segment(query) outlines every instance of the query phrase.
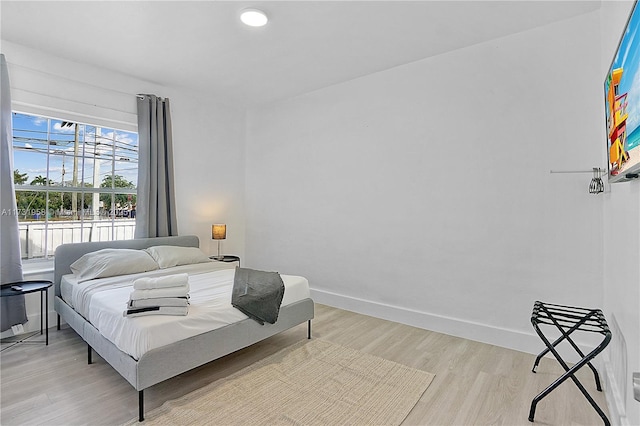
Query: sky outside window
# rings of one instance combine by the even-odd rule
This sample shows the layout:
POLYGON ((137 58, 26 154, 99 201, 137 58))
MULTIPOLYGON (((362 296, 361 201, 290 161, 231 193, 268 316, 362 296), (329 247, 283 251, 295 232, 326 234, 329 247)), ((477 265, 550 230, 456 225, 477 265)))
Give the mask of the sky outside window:
MULTIPOLYGON (((73 181, 75 138, 75 125, 64 125, 62 120, 40 117, 14 112, 13 117, 14 149, 14 169, 27 174, 28 178, 25 184, 29 184, 38 176, 47 177, 47 154, 49 154, 48 169, 48 178, 57 185, 71 186, 73 181)), ((106 176, 118 175, 137 186, 138 138, 136 133, 108 128, 78 124, 77 187, 100 185, 106 176)))

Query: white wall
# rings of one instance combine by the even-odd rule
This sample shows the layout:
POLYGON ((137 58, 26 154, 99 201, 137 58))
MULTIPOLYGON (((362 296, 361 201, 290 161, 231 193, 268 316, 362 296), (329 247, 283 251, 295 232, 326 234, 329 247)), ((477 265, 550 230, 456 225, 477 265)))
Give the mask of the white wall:
POLYGON ((602 198, 586 192, 592 175, 551 175, 550 170, 574 170, 602 166, 600 65, 598 28, 600 16, 597 12, 360 78, 248 112, 246 160, 247 264, 308 277, 316 301, 447 333, 532 352, 541 350, 529 321, 534 300, 582 306, 602 305, 602 198))
MULTIPOLYGON (((640 371, 640 181, 612 184, 611 191, 605 195, 604 218, 604 300, 605 312, 610 322, 615 321, 621 332, 621 336, 614 335, 610 348, 606 351, 608 388, 607 395, 613 419, 616 423, 636 425, 640 424, 640 402, 633 400, 632 373, 640 371), (626 353, 619 353, 620 336, 626 343, 626 353)), ((602 44, 601 75, 605 75, 610 66, 624 27, 634 2, 603 2, 601 12, 602 44)), ((603 130, 602 139, 606 138, 603 130)))
POLYGON ((245 120, 244 111, 240 111, 185 92, 176 91, 171 96, 176 183, 176 196, 178 204, 178 227, 180 234, 188 234, 199 235, 201 249, 208 254, 217 254, 217 245, 211 238, 211 224, 216 223, 227 223, 227 239, 222 242, 222 251, 227 254, 234 254, 244 257, 245 220, 244 211, 244 138, 245 120))
MULTIPOLYGON (((210 229, 212 223, 224 222, 228 224, 227 240, 222 243, 226 253, 244 255, 244 112, 206 99, 201 94, 191 93, 179 87, 166 87, 87 65, 71 62, 55 56, 2 40, 1 47, 9 65, 13 108, 18 111, 35 113, 135 131, 137 127, 136 93, 150 93, 170 98, 171 104, 175 165, 178 226, 180 234, 193 234, 199 236, 201 249, 206 253, 214 254, 217 247, 212 244, 210 229)), ((39 303, 36 296, 27 299, 29 322, 26 330, 39 328, 39 303)), ((37 272, 25 279, 47 278, 51 274, 43 271, 46 267, 39 266, 37 272)), ((50 292, 51 310, 54 292, 50 292)))

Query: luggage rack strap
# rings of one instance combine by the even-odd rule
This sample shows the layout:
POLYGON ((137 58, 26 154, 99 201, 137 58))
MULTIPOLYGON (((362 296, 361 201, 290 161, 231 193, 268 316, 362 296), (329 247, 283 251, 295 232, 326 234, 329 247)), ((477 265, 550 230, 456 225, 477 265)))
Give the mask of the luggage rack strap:
POLYGON ((531 318, 532 323, 555 325, 558 327, 567 328, 589 332, 594 332, 604 334, 610 333, 610 331, 604 315, 600 309, 574 308, 561 305, 550 304, 536 301, 533 310, 531 318))

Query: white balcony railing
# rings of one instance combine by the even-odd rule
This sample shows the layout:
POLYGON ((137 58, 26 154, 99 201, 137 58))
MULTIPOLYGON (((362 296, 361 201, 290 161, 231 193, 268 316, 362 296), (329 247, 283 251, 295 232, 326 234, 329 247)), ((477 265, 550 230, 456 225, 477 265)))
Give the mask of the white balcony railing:
POLYGON ((55 249, 62 244, 84 242, 119 240, 134 239, 135 219, 103 219, 105 220, 61 221, 49 221, 45 226, 45 222, 19 222, 21 250, 21 257, 24 259, 39 258, 47 256, 53 256, 55 249))

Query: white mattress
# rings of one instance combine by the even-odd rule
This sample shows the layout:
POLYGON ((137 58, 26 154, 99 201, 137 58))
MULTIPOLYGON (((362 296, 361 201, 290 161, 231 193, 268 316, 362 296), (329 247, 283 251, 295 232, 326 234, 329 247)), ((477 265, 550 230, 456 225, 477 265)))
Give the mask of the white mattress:
MULTIPOLYGON (((231 298, 235 269, 219 262, 193 264, 144 273, 97 279, 79 283, 73 274, 63 276, 61 282, 61 293, 64 300, 98 329, 102 335, 116 345, 119 349, 137 359, 150 350, 160 347, 249 318, 231 305, 231 298), (139 277, 165 275, 185 272, 189 274, 190 298, 189 312, 187 316, 152 315, 131 318, 123 316, 132 288, 133 281, 139 277)), ((310 297, 308 281, 304 277, 285 275, 281 275, 285 288, 282 306, 310 297)))

